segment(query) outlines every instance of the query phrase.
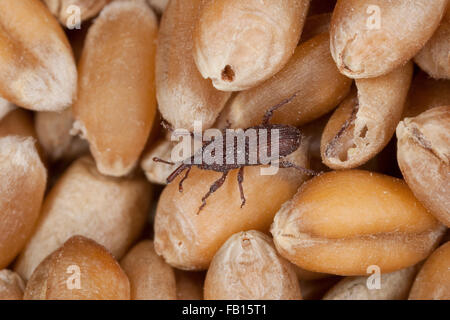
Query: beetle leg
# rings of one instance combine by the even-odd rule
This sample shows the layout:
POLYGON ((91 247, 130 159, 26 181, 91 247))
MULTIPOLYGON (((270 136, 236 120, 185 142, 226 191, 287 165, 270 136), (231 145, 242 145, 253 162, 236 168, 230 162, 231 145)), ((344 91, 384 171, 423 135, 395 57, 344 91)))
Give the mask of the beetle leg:
POLYGON ((188 168, 184 176, 179 183, 179 192, 182 193, 183 191, 183 186, 182 186, 184 181, 187 179, 189 174, 192 167, 188 167, 188 168))
POLYGON ((202 209, 206 206, 206 200, 209 196, 215 192, 222 186, 225 181, 228 174, 228 171, 223 173, 222 177, 217 180, 211 185, 210 189, 206 195, 202 198, 202 205, 200 206, 198 211, 197 214, 199 214, 202 209))
POLYGON ((289 103, 290 102, 297 96, 298 92, 297 92, 290 97, 282 101, 278 104, 274 106, 267 110, 263 118, 262 124, 264 125, 268 125, 273 116, 273 112, 274 112, 281 107, 289 103))
POLYGON ((245 205, 246 201, 246 199, 244 193, 242 184, 244 179, 244 167, 241 167, 239 170, 238 174, 237 176, 240 193, 241 201, 241 208, 245 205))
POLYGON ((168 184, 170 183, 180 174, 187 168, 191 167, 190 166, 185 164, 182 164, 170 174, 166 180, 168 184))
POLYGON ((305 174, 310 175, 316 176, 320 174, 312 170, 302 167, 295 165, 295 164, 285 160, 281 160, 279 163, 279 167, 282 168, 294 168, 298 170, 303 171, 305 174))

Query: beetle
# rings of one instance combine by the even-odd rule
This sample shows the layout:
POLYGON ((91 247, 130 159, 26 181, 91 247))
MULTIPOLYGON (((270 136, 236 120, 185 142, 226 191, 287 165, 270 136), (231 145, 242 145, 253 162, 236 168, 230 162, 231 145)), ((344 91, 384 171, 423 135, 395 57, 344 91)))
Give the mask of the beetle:
MULTIPOLYGON (((241 200, 241 208, 245 205, 246 201, 242 184, 244 180, 244 168, 248 166, 261 165, 260 153, 252 155, 254 160, 256 157, 256 162, 250 163, 250 158, 255 150, 250 150, 248 140, 245 140, 245 150, 241 150, 234 148, 231 150, 233 159, 232 164, 225 158, 230 156, 228 147, 223 153, 223 162, 220 164, 216 163, 208 164, 203 162, 196 164, 194 160, 200 156, 202 160, 206 150, 210 150, 216 148, 224 148, 230 143, 234 143, 234 136, 232 141, 227 141, 226 129, 221 131, 222 137, 220 141, 215 139, 204 143, 200 149, 192 156, 184 161, 167 177, 167 184, 171 183, 176 177, 186 170, 184 177, 179 181, 179 191, 183 193, 183 183, 188 177, 192 166, 195 166, 202 170, 210 170, 222 173, 222 176, 211 185, 209 191, 203 196, 201 205, 197 214, 206 206, 206 200, 223 185, 230 171, 235 169, 239 169, 237 177, 241 200), (243 152, 245 156, 244 164, 237 161, 239 153, 242 157, 243 152)), ((278 138, 278 148, 279 152, 275 159, 273 158, 270 151, 269 156, 270 161, 279 160, 279 168, 294 168, 300 170, 309 175, 317 175, 316 172, 296 165, 283 158, 293 153, 300 147, 302 140, 302 134, 299 129, 294 126, 279 124, 269 124, 275 111, 293 100, 297 94, 294 95, 267 110, 260 125, 254 126, 243 130, 244 135, 249 130, 254 130, 258 138, 257 145, 259 150, 261 146, 259 138, 261 133, 267 133, 269 137, 267 139, 267 149, 271 150, 271 134, 275 129, 279 133, 278 138)), ((154 157, 152 161, 175 165, 175 163, 154 157)), ((162 123, 167 129, 167 124, 162 123)), ((169 126, 168 130, 174 131, 169 126)))

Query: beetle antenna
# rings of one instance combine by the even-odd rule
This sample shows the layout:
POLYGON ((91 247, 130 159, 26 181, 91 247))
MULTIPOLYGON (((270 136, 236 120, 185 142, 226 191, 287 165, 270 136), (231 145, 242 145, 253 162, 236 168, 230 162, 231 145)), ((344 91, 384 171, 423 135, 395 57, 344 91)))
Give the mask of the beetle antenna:
POLYGON ((158 162, 170 165, 175 165, 175 163, 173 162, 164 160, 157 157, 153 157, 153 161, 156 162, 158 162))
POLYGON ((262 124, 265 125, 269 124, 270 121, 273 116, 273 114, 276 110, 289 103, 298 95, 298 92, 296 92, 290 97, 284 100, 283 101, 267 110, 263 118, 263 120, 262 124))

